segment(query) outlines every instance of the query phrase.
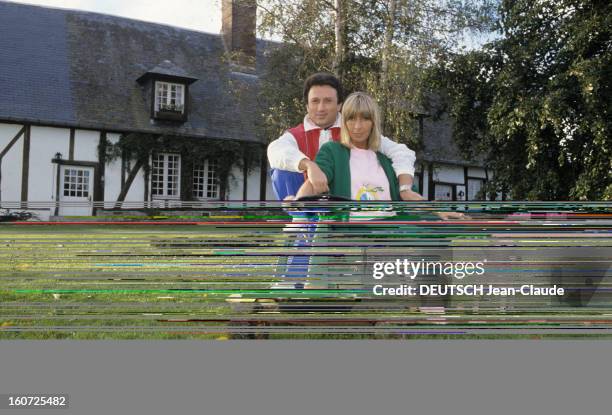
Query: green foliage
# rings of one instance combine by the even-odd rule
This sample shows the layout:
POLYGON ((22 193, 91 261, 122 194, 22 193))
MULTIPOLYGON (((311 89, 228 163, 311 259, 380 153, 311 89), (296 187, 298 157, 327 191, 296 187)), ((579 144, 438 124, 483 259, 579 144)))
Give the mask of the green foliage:
POLYGON ((150 171, 150 155, 159 152, 172 152, 181 154, 181 162, 183 166, 191 167, 195 164, 207 160, 216 160, 218 167, 217 173, 220 180, 221 193, 224 194, 227 189, 232 167, 244 168, 246 162, 246 167, 249 172, 255 167, 259 165, 263 152, 262 145, 258 143, 247 143, 230 140, 199 139, 183 137, 135 133, 123 135, 116 144, 106 143, 106 158, 110 161, 121 157, 125 160, 132 160, 141 161, 146 172, 150 171))
POLYGON ((261 79, 262 114, 264 121, 264 134, 271 140, 276 138, 281 131, 301 121, 305 112, 305 104, 302 98, 302 82, 310 74, 320 71, 335 72, 342 80, 347 93, 359 90, 370 92, 381 105, 384 121, 383 130, 385 134, 413 147, 418 147, 418 126, 414 116, 423 112, 427 80, 424 76, 426 69, 457 48, 462 35, 471 30, 488 32, 495 17, 496 0, 481 0, 470 2, 455 1, 433 2, 422 0, 258 0, 260 32, 282 39, 282 43, 269 51, 267 70, 261 79), (338 15, 340 19, 341 50, 335 50, 338 45, 335 31, 338 15))
POLYGON ((454 136, 461 149, 468 154, 485 152, 487 163, 494 173, 493 186, 498 190, 510 191, 513 198, 535 200, 612 200, 612 118, 610 114, 612 62, 612 7, 609 2, 592 0, 532 1, 503 1, 501 8, 501 39, 490 43, 483 50, 456 56, 432 78, 447 89, 449 100, 449 111, 456 123, 454 136))

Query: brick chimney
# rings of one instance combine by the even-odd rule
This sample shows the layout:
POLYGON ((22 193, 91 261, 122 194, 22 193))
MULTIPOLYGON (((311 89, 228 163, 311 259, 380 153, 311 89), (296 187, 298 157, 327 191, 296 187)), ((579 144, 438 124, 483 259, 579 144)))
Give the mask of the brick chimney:
POLYGON ((255 68, 256 46, 256 0, 222 0, 222 34, 226 49, 231 55, 233 64, 239 66, 241 71, 254 72, 255 68))

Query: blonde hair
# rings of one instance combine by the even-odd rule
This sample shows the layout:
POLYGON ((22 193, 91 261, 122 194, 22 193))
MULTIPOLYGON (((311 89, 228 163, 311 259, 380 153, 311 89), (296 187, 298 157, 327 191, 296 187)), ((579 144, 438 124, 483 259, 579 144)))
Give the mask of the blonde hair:
POLYGON ((371 96, 363 92, 355 92, 348 96, 343 105, 341 113, 342 115, 341 136, 340 140, 341 144, 347 147, 351 148, 351 140, 347 126, 347 122, 357 117, 361 117, 372 121, 372 129, 367 144, 369 150, 377 151, 380 147, 381 139, 380 112, 377 104, 371 96))

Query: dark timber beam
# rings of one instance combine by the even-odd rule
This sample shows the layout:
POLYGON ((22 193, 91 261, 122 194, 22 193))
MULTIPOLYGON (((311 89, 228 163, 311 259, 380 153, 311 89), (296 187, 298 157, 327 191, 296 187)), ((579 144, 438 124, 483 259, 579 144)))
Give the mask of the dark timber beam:
POLYGON ((434 172, 433 162, 429 162, 428 167, 428 200, 432 201, 433 200, 435 199, 434 178, 433 176, 434 172))
POLYGON ((31 128, 28 124, 25 128, 24 136, 22 170, 22 175, 21 198, 21 202, 27 202, 28 198, 29 167, 30 151, 30 138, 31 128))
POLYGON ((246 156, 247 155, 243 155, 243 201, 247 199, 248 193, 248 168, 249 168, 248 164, 248 160, 246 156))
POLYGON ((75 129, 71 127, 70 131, 69 150, 69 154, 68 159, 70 160, 74 160, 74 156, 75 138, 75 129))
POLYGON ((126 197, 133 182, 138 172, 142 166, 144 164, 142 160, 138 160, 134 166, 131 170, 124 185, 123 185, 119 195, 116 203, 115 208, 120 208, 122 202, 124 202, 126 197))
MULTIPOLYGON (((104 175, 105 177, 106 154, 107 140, 106 135, 108 134, 104 131, 101 131, 100 133, 98 149, 98 162, 99 168, 96 172, 94 180, 94 184, 93 201, 104 201, 105 187, 105 182, 104 175)), ((92 213, 93 216, 95 216, 97 210, 94 206, 92 213)))
POLYGON ((266 194, 268 167, 267 159, 266 154, 266 146, 263 146, 263 150, 261 154, 260 173, 260 201, 266 200, 266 194))
POLYGON ((5 156, 12 147, 18 140, 25 131, 27 126, 23 126, 19 131, 0 153, 0 161, 5 156))
POLYGON ((464 168, 464 176, 465 194, 465 200, 467 201, 469 200, 468 195, 468 168, 466 165, 464 168))

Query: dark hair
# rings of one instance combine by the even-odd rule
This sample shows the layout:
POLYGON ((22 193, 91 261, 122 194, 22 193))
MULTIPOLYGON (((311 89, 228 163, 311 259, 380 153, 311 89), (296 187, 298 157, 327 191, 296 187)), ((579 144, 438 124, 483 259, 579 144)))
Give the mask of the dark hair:
POLYGON ((307 104, 308 102, 308 95, 311 87, 316 86, 322 86, 326 85, 331 87, 336 90, 339 104, 343 102, 343 91, 341 83, 339 79, 334 75, 330 73, 323 72, 319 72, 312 75, 307 78, 304 83, 304 99, 307 104))

